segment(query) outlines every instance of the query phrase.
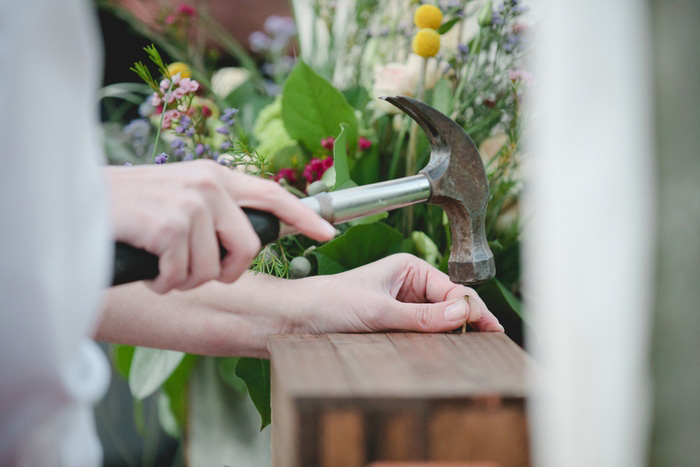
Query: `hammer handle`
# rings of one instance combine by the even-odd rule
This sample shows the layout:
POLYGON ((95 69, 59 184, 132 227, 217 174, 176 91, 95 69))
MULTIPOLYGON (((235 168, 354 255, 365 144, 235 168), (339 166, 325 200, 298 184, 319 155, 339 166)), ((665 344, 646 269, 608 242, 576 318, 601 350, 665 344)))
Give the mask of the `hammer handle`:
MULTIPOLYGON (((121 242, 116 242, 112 286, 143 280, 155 279, 159 273, 158 263, 159 257, 146 251, 121 242)), ((248 208, 243 209, 260 240, 263 246, 276 240, 279 236, 280 222, 275 216, 267 212, 248 208)), ((224 258, 228 252, 219 244, 220 258, 224 258)))

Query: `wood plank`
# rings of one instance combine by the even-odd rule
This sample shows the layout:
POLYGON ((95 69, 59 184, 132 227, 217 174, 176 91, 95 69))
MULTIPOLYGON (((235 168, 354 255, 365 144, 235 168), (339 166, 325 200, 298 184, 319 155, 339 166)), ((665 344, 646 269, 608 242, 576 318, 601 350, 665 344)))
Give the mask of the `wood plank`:
POLYGON ((530 361, 521 348, 500 333, 434 334, 393 333, 389 334, 345 334, 272 336, 269 345, 272 358, 273 450, 273 466, 362 465, 372 461, 495 462, 499 465, 527 465, 529 455, 524 397, 526 393, 526 371, 530 361))
POLYGON ((416 386, 420 381, 385 334, 332 334, 328 336, 336 352, 338 360, 342 363, 344 371, 347 375, 353 395, 368 397, 414 397, 416 386))
POLYGON ((466 461, 493 462, 502 467, 523 467, 529 465, 528 433, 524 403, 504 403, 499 397, 495 396, 459 407, 452 403, 445 403, 435 409, 432 414, 428 429, 429 433, 429 459, 437 461, 466 461))
POLYGON ((320 467, 334 467, 338 466, 351 467, 363 467, 365 463, 365 430, 362 412, 355 410, 348 410, 339 409, 326 411, 320 416, 319 433, 320 467))
POLYGON ((285 392, 291 397, 308 397, 316 395, 326 397, 338 397, 350 395, 351 382, 346 376, 342 362, 338 359, 335 351, 327 335, 277 335, 269 337, 269 347, 272 361, 277 362, 276 367, 279 378, 283 382, 285 392))
POLYGON ((386 398, 423 399, 427 397, 462 397, 469 394, 500 393, 510 396, 523 396, 526 391, 526 370, 530 362, 524 351, 502 333, 428 334, 409 333, 386 334, 343 334, 271 336, 270 343, 272 358, 277 361, 286 392, 295 398, 351 399, 367 397, 386 398))
POLYGON ((429 334, 425 335, 409 333, 388 334, 388 337, 406 362, 417 376, 419 383, 414 389, 416 397, 460 397, 477 391, 482 383, 482 375, 485 371, 481 366, 486 366, 488 362, 478 362, 478 366, 465 366, 463 362, 464 358, 455 347, 445 334, 429 334))
POLYGON ((428 449, 426 431, 426 410, 398 410, 370 414, 367 418, 367 444, 368 458, 377 460, 390 461, 423 460, 427 458, 428 449))

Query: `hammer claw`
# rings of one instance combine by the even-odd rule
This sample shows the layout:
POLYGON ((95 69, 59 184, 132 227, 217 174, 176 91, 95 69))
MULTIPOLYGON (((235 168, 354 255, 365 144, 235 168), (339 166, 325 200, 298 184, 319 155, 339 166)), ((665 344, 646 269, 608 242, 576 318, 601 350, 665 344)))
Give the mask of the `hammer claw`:
POLYGON ((495 267, 493 255, 488 245, 485 230, 485 217, 489 194, 488 182, 482 160, 474 143, 461 126, 441 112, 418 100, 403 96, 396 96, 383 98, 406 113, 423 129, 430 143, 431 151, 429 163, 419 172, 429 179, 432 194, 427 202, 443 207, 449 219, 453 242, 449 263, 450 278, 455 282, 470 285, 490 279, 495 276, 495 267))
POLYGON ((428 117, 428 111, 433 109, 419 101, 402 96, 393 96, 391 97, 381 97, 385 100, 400 109, 411 117, 416 122, 421 126, 429 141, 431 148, 440 146, 441 144, 439 132, 428 117))

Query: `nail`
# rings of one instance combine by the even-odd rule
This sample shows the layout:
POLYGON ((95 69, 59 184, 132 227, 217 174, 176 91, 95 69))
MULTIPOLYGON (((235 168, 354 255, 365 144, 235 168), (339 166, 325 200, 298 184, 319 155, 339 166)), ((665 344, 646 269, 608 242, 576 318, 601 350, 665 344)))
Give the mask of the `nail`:
POLYGON ((444 314, 446 320, 451 321, 455 321, 460 322, 466 320, 467 314, 467 308, 465 300, 460 299, 446 308, 444 314))
POLYGON ((336 236, 337 231, 335 227, 327 221, 323 220, 323 230, 326 235, 334 237, 336 236))

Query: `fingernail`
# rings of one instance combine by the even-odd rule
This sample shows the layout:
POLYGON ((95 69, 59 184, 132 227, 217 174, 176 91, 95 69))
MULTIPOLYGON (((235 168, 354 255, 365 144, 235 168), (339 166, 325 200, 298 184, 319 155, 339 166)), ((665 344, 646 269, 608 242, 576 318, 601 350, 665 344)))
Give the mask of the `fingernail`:
POLYGON ((323 227, 324 233, 328 236, 335 237, 336 233, 336 229, 333 225, 328 222, 324 220, 323 223, 323 227))
POLYGON ((467 316, 467 309, 465 301, 460 299, 446 308, 444 314, 446 320, 451 321, 464 321, 467 316))

